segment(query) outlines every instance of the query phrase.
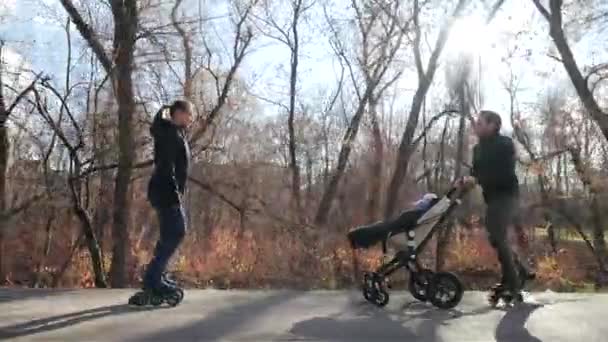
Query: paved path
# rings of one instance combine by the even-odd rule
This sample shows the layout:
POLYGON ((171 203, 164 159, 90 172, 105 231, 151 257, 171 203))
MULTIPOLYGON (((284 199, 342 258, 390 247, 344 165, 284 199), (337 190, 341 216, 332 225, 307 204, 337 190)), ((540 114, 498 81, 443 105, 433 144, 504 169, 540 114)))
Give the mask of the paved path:
POLYGON ((592 294, 576 294, 534 293, 531 303, 506 311, 489 309, 485 302, 485 294, 478 292, 467 292, 462 303, 454 310, 442 311, 425 304, 414 301, 410 296, 393 291, 390 304, 382 310, 364 302, 358 292, 334 291, 233 291, 195 290, 187 291, 185 301, 178 308, 154 309, 134 309, 124 305, 133 290, 30 290, 0 289, 0 338, 21 341, 294 341, 391 341, 452 342, 458 341, 501 342, 608 342, 608 295, 592 294))

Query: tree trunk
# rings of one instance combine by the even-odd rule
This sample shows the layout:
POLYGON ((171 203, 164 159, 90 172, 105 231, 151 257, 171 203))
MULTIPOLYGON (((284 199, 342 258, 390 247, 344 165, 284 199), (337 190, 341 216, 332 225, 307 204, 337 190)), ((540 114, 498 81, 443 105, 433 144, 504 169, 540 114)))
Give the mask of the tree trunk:
MULTIPOLYGON (((290 100, 288 118, 289 152, 289 165, 291 172, 292 180, 291 185, 292 189, 292 197, 296 214, 294 217, 301 217, 301 204, 300 181, 300 168, 298 164, 296 145, 297 147, 295 129, 294 125, 295 115, 295 105, 296 95, 297 77, 298 55, 298 42, 296 37, 295 45, 292 49, 291 60, 290 91, 290 100)), ((295 27, 293 31, 297 33, 295 27)))
POLYGON ((548 192, 546 188, 546 180, 543 174, 539 174, 537 177, 537 181, 539 186, 541 198, 541 202, 543 214, 543 218, 547 226, 547 232, 550 246, 553 253, 557 253, 557 240, 556 235, 554 231, 554 226, 551 221, 551 217, 549 212, 547 208, 549 205, 549 196, 548 192))
POLYGON ((593 194, 591 200, 592 217, 593 225, 593 244, 596 251, 599 257, 602 258, 602 261, 605 265, 608 260, 608 255, 604 231, 602 211, 601 212, 600 202, 597 194, 593 194))
POLYGON ((83 206, 81 198, 82 194, 82 179, 73 175, 81 175, 81 170, 80 161, 74 151, 70 152, 73 165, 73 172, 70 176, 69 183, 71 193, 73 210, 80 222, 82 231, 90 257, 93 270, 95 287, 99 288, 103 288, 107 287, 105 272, 103 266, 103 259, 102 254, 94 229, 91 218, 87 210, 83 206))
POLYGON ((112 262, 110 272, 111 283, 112 287, 126 287, 126 259, 129 248, 128 219, 130 212, 130 188, 133 160, 135 159, 134 142, 132 124, 135 113, 135 105, 132 80, 133 68, 133 62, 138 20, 135 0, 124 1, 122 6, 114 5, 113 10, 115 30, 114 40, 115 62, 115 68, 113 78, 115 95, 118 103, 118 141, 119 153, 117 174, 115 180, 112 235, 113 241, 113 247, 112 262))
POLYGON ((110 221, 111 217, 111 213, 110 209, 107 205, 111 200, 110 194, 112 186, 112 178, 110 172, 106 171, 102 171, 99 176, 100 180, 100 186, 98 190, 97 201, 95 208, 95 212, 93 216, 93 225, 102 253, 104 250, 104 242, 106 238, 106 227, 110 221))
POLYGON ((602 111, 599 105, 595 99, 591 90, 589 89, 587 80, 582 74, 568 43, 562 25, 562 0, 549 0, 550 12, 540 3, 540 0, 533 0, 537 8, 549 23, 550 29, 550 35, 560 55, 562 63, 567 72, 578 95, 589 116, 594 120, 601 130, 605 139, 608 139, 608 115, 602 111))
POLYGON ((112 229, 113 247, 112 262, 110 274, 113 287, 123 287, 126 283, 126 256, 129 246, 127 227, 130 208, 129 189, 132 171, 132 165, 135 155, 134 151, 132 123, 135 112, 135 104, 132 80, 135 44, 137 39, 138 17, 137 0, 110 1, 114 23, 113 52, 111 56, 107 54, 95 31, 84 20, 71 0, 59 0, 80 33, 96 56, 106 72, 111 76, 115 98, 118 104, 118 134, 117 141, 119 149, 118 166, 114 190, 113 217, 113 225, 112 229))
MULTIPOLYGON (((470 111, 466 91, 466 79, 462 79, 457 89, 458 95, 458 100, 460 104, 460 116, 458 133, 457 138, 457 147, 454 174, 454 180, 459 179, 462 175, 462 165, 464 160, 465 150, 466 116, 467 117, 470 111)), ((447 248, 453 231, 455 226, 455 219, 450 218, 446 223, 442 230, 440 230, 437 239, 436 266, 438 271, 444 269, 447 255, 447 248)))
POLYGON ((370 91, 369 86, 365 95, 359 102, 358 108, 350 122, 349 126, 343 138, 338 160, 338 164, 332 175, 328 184, 326 187, 319 205, 314 221, 316 225, 322 225, 326 223, 331 207, 333 201, 335 197, 339 183, 344 174, 353 144, 359 128, 362 117, 365 111, 365 107, 368 101, 370 91))
POLYGON ((591 195, 591 205, 593 225, 593 247, 591 250, 594 254, 602 271, 606 271, 605 268, 608 254, 603 229, 603 220, 599 203, 597 198, 602 192, 598 185, 593 182, 585 166, 580 158, 580 152, 572 148, 570 151, 572 162, 579 177, 584 185, 588 188, 591 195))
POLYGON ((172 24, 180 36, 184 53, 184 72, 183 93, 185 98, 191 101, 193 96, 193 69, 192 65, 193 59, 193 53, 191 45, 191 40, 189 34, 180 24, 178 16, 178 11, 183 1, 184 0, 176 0, 171 13, 172 24))
POLYGON ((385 208, 384 219, 390 219, 394 213, 398 198, 399 192, 404 180, 409 164, 409 160, 415 149, 411 144, 417 125, 423 101, 430 86, 430 83, 423 79, 415 94, 405 130, 402 136, 401 142, 399 146, 395 169, 387 191, 387 197, 385 203, 385 208))
MULTIPOLYGON (((41 257, 36 268, 36 272, 32 287, 37 288, 43 287, 41 283, 42 281, 42 276, 44 272, 44 268, 46 267, 47 259, 51 249, 53 233, 53 223, 55 218, 56 212, 51 212, 49 217, 47 220, 45 232, 46 232, 45 239, 42 256, 41 257)), ((45 284, 48 286, 49 284, 45 284)))
MULTIPOLYGON (((0 121, 0 214, 4 213, 8 210, 7 197, 7 182, 6 182, 8 170, 8 158, 10 146, 10 142, 8 136, 8 128, 4 122, 0 121)), ((5 277, 4 272, 4 233, 7 228, 5 220, 0 220, 0 285, 4 282, 5 277)), ((2 110, 2 106, 0 104, 0 112, 2 110)), ((0 88, 2 85, 0 81, 0 88)), ((1 97, 0 101, 2 101, 1 97)), ((2 120, 1 116, 0 120, 2 120)))
POLYGON ((451 16, 441 28, 435 45, 431 54, 426 70, 423 70, 420 49, 420 43, 422 39, 418 22, 418 13, 417 2, 415 2, 415 11, 414 16, 416 36, 414 40, 414 52, 418 73, 418 87, 413 98, 406 127, 399 146, 395 169, 393 173, 387 193, 384 215, 385 219, 390 219, 394 212, 400 189, 404 181, 408 168, 410 159, 416 148, 412 143, 417 126, 423 102, 430 87, 434 77, 437 67, 439 58, 447 41, 455 17, 459 15, 466 5, 467 1, 463 0, 459 0, 451 16))
POLYGON ((372 162, 370 176, 370 183, 368 195, 368 203, 367 214, 369 223, 377 220, 379 216, 379 211, 381 206, 380 201, 382 189, 382 166, 384 151, 384 146, 379 122, 377 112, 377 98, 370 99, 369 108, 371 118, 373 142, 372 157, 372 162))
MULTIPOLYGON (((7 184, 8 162, 10 147, 10 141, 8 135, 8 128, 7 123, 9 115, 7 106, 5 101, 4 94, 3 71, 2 67, 3 63, 3 42, 0 41, 0 215, 4 214, 8 209, 7 196, 7 184)), ((5 278, 4 271, 4 234, 6 227, 7 229, 5 220, 0 220, 0 285, 4 282, 5 278)))

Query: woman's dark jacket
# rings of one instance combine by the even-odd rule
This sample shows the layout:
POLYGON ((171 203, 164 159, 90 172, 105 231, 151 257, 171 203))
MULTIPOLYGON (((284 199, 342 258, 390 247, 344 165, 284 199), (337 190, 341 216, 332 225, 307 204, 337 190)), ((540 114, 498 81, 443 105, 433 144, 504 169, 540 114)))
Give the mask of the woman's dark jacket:
POLYGON ((168 120, 164 119, 161 111, 155 117, 152 125, 150 131, 154 140, 154 170, 149 183, 148 192, 148 198, 153 207, 170 207, 181 205, 181 199, 184 195, 188 173, 190 154, 187 138, 184 129, 180 128, 168 120))

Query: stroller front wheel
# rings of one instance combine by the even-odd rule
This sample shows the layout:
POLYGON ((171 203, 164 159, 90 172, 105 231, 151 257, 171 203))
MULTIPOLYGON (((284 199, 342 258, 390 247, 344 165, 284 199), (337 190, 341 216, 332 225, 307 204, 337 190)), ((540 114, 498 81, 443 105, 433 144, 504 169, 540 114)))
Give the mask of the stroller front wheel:
POLYGON ((389 295, 385 284, 383 280, 379 278, 376 274, 370 273, 366 273, 364 276, 363 288, 362 289, 364 298, 369 302, 377 306, 382 307, 386 305, 389 301, 389 295))
POLYGON ((429 287, 429 301, 435 306, 442 309, 450 309, 459 304, 463 296, 464 290, 461 282, 454 274, 447 272, 438 272, 433 277, 429 287))
POLYGON ((389 301, 389 295, 387 291, 383 289, 380 289, 376 294, 373 303, 379 307, 383 307, 387 305, 389 301))

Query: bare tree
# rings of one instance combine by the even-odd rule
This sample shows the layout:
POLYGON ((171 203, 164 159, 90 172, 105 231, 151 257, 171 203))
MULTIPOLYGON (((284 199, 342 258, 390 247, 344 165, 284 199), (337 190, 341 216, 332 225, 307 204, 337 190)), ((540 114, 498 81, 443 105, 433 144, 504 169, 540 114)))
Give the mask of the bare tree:
POLYGON ((310 8, 314 5, 314 1, 296 0, 290 0, 288 3, 291 11, 286 23, 274 17, 277 15, 272 13, 272 5, 277 6, 281 8, 280 15, 283 16, 283 3, 279 2, 264 1, 264 14, 256 17, 270 28, 270 32, 265 28, 261 28, 262 32, 268 37, 279 42, 287 47, 290 53, 289 84, 289 102, 288 106, 283 106, 288 112, 287 126, 288 130, 289 167, 291 171, 291 188, 296 216, 301 218, 302 214, 301 183, 301 167, 298 161, 297 141, 296 136, 295 121, 296 107, 298 99, 297 93, 298 89, 298 76, 302 44, 302 38, 300 32, 303 17, 310 8))
MULTIPOLYGON (((454 162, 454 170, 452 180, 453 181, 463 176, 462 167, 465 157, 465 148, 468 148, 466 141, 467 117, 470 115, 472 104, 470 103, 471 97, 469 93, 471 88, 473 62, 470 57, 463 54, 457 60, 452 70, 447 70, 447 82, 449 89, 449 94, 453 102, 458 106, 460 115, 459 119, 456 145, 456 154, 454 162)), ((437 238, 436 261, 437 269, 443 269, 445 266, 449 238, 454 228, 455 220, 451 217, 446 224, 446 227, 440 233, 437 238)))
POLYGON ((91 260, 96 287, 107 287, 101 251, 98 243, 89 211, 90 193, 87 183, 83 174, 86 156, 83 161, 86 144, 82 126, 72 112, 67 102, 67 96, 62 96, 58 90, 50 84, 49 80, 42 80, 42 85, 60 105, 59 113, 55 119, 51 113, 50 100, 42 95, 36 88, 32 89, 35 95, 35 105, 38 113, 57 137, 63 146, 68 152, 70 163, 68 179, 69 193, 72 204, 72 208, 81 225, 82 232, 91 260), (69 130, 63 127, 64 121, 64 112, 71 126, 69 130), (75 138, 72 138, 69 132, 75 132, 75 138))
MULTIPOLYGON (((234 2, 234 15, 231 16, 231 20, 234 26, 234 36, 230 50, 231 64, 229 68, 226 72, 217 71, 214 67, 214 63, 218 63, 207 42, 203 41, 205 51, 202 68, 206 72, 211 76, 213 83, 213 87, 215 99, 209 110, 201 120, 197 122, 191 137, 190 142, 194 144, 200 141, 214 126, 226 104, 232 91, 234 91, 238 71, 245 58, 250 52, 251 47, 254 37, 253 30, 248 24, 253 8, 257 5, 257 0, 253 0, 244 3, 234 2)), ((206 150, 210 143, 204 144, 202 150, 206 150)))
POLYGON ((368 106, 371 123, 373 154, 370 175, 370 184, 368 194, 369 198, 368 199, 367 216, 369 222, 373 222, 378 219, 380 207, 381 207, 382 179, 384 151, 384 143, 377 110, 378 110, 378 98, 374 96, 370 97, 368 106))
POLYGON ((135 158, 133 127, 133 119, 136 107, 133 87, 134 55, 139 23, 137 0, 111 0, 110 5, 114 23, 112 54, 107 52, 93 28, 85 22, 80 12, 74 5, 72 0, 60 0, 63 6, 78 30, 96 56, 106 73, 110 76, 118 107, 117 115, 118 119, 118 130, 117 141, 119 150, 117 174, 115 179, 113 211, 113 227, 112 231, 113 245, 112 262, 110 272, 111 283, 113 287, 124 287, 126 283, 126 256, 129 249, 128 218, 130 207, 129 191, 133 166, 135 158))
POLYGON ((14 215, 15 209, 9 210, 7 199, 7 183, 8 161, 10 146, 8 122, 12 113, 14 112, 19 104, 28 93, 32 91, 38 78, 37 77, 15 97, 12 103, 7 104, 7 99, 4 94, 4 90, 5 86, 4 81, 4 64, 3 53, 5 48, 3 41, 0 41, 0 218, 2 218, 0 221, 0 282, 4 279, 3 261, 4 251, 3 246, 5 225, 9 216, 14 215))
MULTIPOLYGON (((336 53, 347 66, 357 96, 358 102, 355 112, 343 137, 337 164, 325 189, 316 213, 314 223, 321 226, 326 223, 340 181, 343 177, 352 148, 359 129, 360 122, 371 98, 382 93, 401 76, 401 71, 396 72, 391 78, 385 80, 385 76, 392 65, 396 55, 401 47, 405 31, 401 29, 396 15, 387 15, 381 6, 364 1, 352 0, 352 7, 355 12, 355 17, 360 43, 360 53, 357 57, 358 64, 354 65, 348 56, 343 42, 340 38, 336 29, 329 19, 334 36, 331 41, 336 53), (363 89, 357 87, 358 82, 355 67, 363 75, 363 89)), ((399 3, 395 2, 390 9, 390 13, 397 13, 399 9, 399 3)))
MULTIPOLYGON (((608 113, 602 110, 595 97, 593 91, 595 87, 590 87, 589 82, 591 76, 600 75, 608 69, 608 65, 604 64, 593 67, 588 75, 584 76, 579 67, 576 61, 565 34, 564 30, 562 10, 563 0, 549 0, 549 8, 545 7, 540 0, 532 0, 539 11, 549 24, 549 33, 561 57, 561 62, 566 70, 579 98, 590 117, 596 122, 605 138, 608 139, 608 113)), ((605 75, 600 77, 601 81, 608 77, 605 75)))
POLYGON ((461 13, 464 9, 468 1, 464 0, 459 0, 451 15, 441 27, 439 33, 437 40, 432 51, 426 69, 423 65, 421 49, 423 36, 420 21, 420 5, 418 0, 415 0, 413 12, 413 28, 414 34, 412 47, 414 52, 415 62, 418 78, 418 87, 413 98, 406 127, 401 139, 395 167, 387 193, 385 208, 385 218, 390 218, 393 214, 400 189, 406 175, 410 159, 415 150, 415 145, 412 144, 415 132, 417 128, 423 101, 430 87, 434 77, 442 51, 448 39, 450 31, 454 21, 461 13))

